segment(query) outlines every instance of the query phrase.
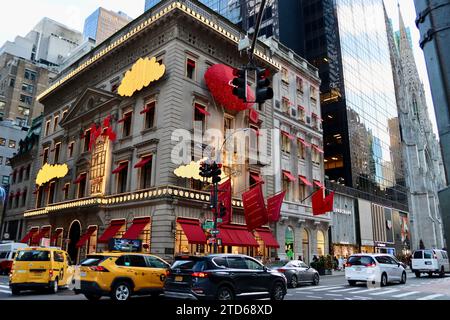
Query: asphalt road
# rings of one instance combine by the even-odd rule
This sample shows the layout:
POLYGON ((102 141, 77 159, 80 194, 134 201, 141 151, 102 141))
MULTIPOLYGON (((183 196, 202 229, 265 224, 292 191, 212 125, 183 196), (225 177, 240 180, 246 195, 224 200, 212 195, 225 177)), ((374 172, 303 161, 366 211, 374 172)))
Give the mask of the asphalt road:
MULTIPOLYGON (((450 300, 450 274, 443 278, 435 276, 431 278, 427 277, 416 278, 412 273, 408 273, 407 283, 403 285, 399 284, 391 284, 385 287, 379 288, 369 288, 365 285, 359 284, 353 287, 348 285, 344 277, 344 273, 341 272, 336 275, 330 276, 322 276, 319 286, 303 286, 293 289, 289 289, 285 299, 288 300, 450 300)), ((18 296, 12 296, 8 284, 8 277, 4 276, 0 276, 0 300, 86 300, 83 295, 76 295, 70 290, 61 290, 56 294, 48 294, 44 292, 24 292, 18 296)), ((149 299, 147 297, 133 299, 149 299)), ((110 299, 106 297, 102 299, 110 299)))

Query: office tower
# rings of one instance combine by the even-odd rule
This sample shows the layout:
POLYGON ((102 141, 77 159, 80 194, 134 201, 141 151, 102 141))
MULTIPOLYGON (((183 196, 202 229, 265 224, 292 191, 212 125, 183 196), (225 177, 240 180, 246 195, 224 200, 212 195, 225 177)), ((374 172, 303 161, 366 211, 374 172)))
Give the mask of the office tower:
POLYGON ((129 23, 132 19, 122 12, 121 11, 117 12, 111 11, 101 7, 98 7, 91 15, 86 18, 84 26, 83 35, 85 40, 89 38, 94 39, 97 45, 105 40, 129 23))

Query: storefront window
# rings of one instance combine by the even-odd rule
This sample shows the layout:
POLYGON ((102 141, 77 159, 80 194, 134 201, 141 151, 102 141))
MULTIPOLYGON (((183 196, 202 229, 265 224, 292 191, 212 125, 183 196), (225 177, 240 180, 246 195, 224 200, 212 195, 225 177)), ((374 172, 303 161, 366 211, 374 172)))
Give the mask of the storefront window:
POLYGON ((309 264, 310 263, 309 250, 310 252, 309 245, 309 234, 307 230, 305 229, 303 229, 302 234, 302 246, 303 256, 302 258, 305 263, 309 264))
POLYGON ((323 256, 325 252, 325 243, 324 234, 321 230, 317 231, 317 252, 319 256, 323 256))
POLYGON ((288 226, 286 229, 285 234, 285 249, 286 255, 288 259, 293 260, 294 258, 294 232, 292 227, 288 226))

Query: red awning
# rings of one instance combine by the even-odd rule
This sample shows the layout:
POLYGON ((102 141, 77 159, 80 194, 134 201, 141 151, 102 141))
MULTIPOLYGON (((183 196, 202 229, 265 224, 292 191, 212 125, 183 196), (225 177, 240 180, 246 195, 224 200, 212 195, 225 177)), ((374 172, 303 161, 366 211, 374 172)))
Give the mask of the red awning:
POLYGON ((75 181, 73 181, 73 184, 78 184, 82 182, 82 181, 86 179, 86 174, 83 173, 82 175, 81 173, 75 181))
POLYGON ((318 152, 323 154, 325 152, 323 150, 316 145, 312 145, 313 148, 318 152))
POLYGON ((188 59, 187 60, 187 65, 193 67, 195 67, 196 64, 194 60, 188 59))
POLYGON ((210 116, 210 113, 206 111, 204 107, 201 106, 196 104, 195 106, 196 110, 200 112, 202 114, 206 116, 210 116))
POLYGON ((269 229, 256 229, 256 231, 261 239, 264 243, 266 247, 280 248, 278 247, 280 247, 276 239, 272 233, 269 229))
POLYGON ((90 226, 80 239, 76 244, 76 247, 79 248, 83 246, 89 239, 92 235, 97 229, 97 226, 90 226))
POLYGON ((204 232, 200 225, 200 224, 199 220, 193 219, 178 218, 177 221, 181 226, 190 244, 206 244, 206 237, 204 232))
POLYGON ((263 179, 257 174, 254 174, 250 173, 250 175, 253 179, 254 181, 255 179, 256 184, 260 183, 264 183, 263 179))
POLYGON ((248 246, 257 247, 258 245, 257 241, 256 241, 251 233, 247 230, 246 226, 230 225, 226 225, 219 227, 219 231, 218 238, 222 238, 222 245, 235 246, 244 246, 244 247, 248 246))
POLYGON ((326 188, 324 186, 320 181, 314 180, 314 184, 320 188, 326 188))
POLYGON ((51 245, 53 244, 54 245, 56 241, 63 231, 63 228, 57 228, 53 234, 50 241, 51 245))
POLYGON ((112 171, 112 174, 116 174, 119 173, 128 167, 128 163, 124 163, 124 164, 119 165, 119 167, 118 167, 112 171))
POLYGON ((139 235, 142 231, 150 222, 150 217, 147 217, 143 218, 136 218, 134 219, 132 224, 125 233, 122 238, 127 239, 137 239, 139 235))
POLYGON ((155 104, 153 103, 151 103, 147 105, 146 108, 143 109, 140 113, 141 115, 147 113, 152 110, 155 106, 155 104))
POLYGON ((304 176, 299 175, 299 178, 303 183, 304 184, 308 186, 313 186, 313 184, 304 176))
POLYGON ((298 109, 305 110, 305 108, 303 106, 299 105, 298 104, 298 109))
POLYGON ((299 138, 298 137, 298 141, 306 147, 311 147, 311 145, 304 140, 305 139, 299 138))
POLYGON ((114 237, 121 228, 126 224, 126 220, 125 219, 121 219, 119 220, 113 220, 110 225, 104 232, 101 237, 99 237, 97 242, 100 243, 108 243, 110 239, 114 237))
POLYGON ((290 180, 292 182, 294 182, 296 179, 295 178, 289 171, 283 170, 283 172, 284 176, 290 180))
POLYGON ((41 239, 47 236, 48 238, 50 235, 51 226, 43 226, 40 231, 36 236, 32 237, 31 241, 31 245, 39 245, 41 239))
POLYGON ((124 114, 122 119, 118 120, 118 123, 122 123, 133 115, 131 114, 133 113, 129 112, 125 114, 124 114))
POLYGON ((21 191, 19 190, 15 193, 15 197, 19 197, 21 195, 21 191))
POLYGON ((28 242, 30 239, 35 233, 39 231, 39 227, 34 227, 30 229, 30 230, 25 236, 22 240, 19 241, 22 243, 28 243, 28 242))
POLYGON ((283 135, 290 139, 290 140, 294 140, 294 136, 284 131, 281 131, 282 135, 283 135))
POLYGON ((152 160, 152 156, 146 156, 148 157, 144 157, 133 167, 137 169, 138 168, 144 167, 146 164, 152 160))

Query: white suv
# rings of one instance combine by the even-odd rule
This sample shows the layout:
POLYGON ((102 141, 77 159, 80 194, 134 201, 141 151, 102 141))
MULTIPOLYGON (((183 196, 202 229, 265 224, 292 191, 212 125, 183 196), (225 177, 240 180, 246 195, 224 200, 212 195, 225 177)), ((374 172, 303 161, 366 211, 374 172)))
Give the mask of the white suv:
POLYGON ((406 277, 406 272, 402 264, 395 260, 392 256, 385 254, 357 254, 350 256, 346 264, 345 271, 345 277, 349 284, 352 286, 359 282, 364 282, 374 284, 378 283, 382 286, 386 286, 390 282, 396 281, 402 284, 406 283, 407 275, 406 277))
POLYGON ((434 249, 426 249, 424 250, 417 250, 413 253, 411 262, 412 270, 415 273, 416 277, 420 277, 421 273, 427 273, 430 277, 434 273, 438 273, 442 277, 444 277, 446 272, 450 272, 449 259, 446 251, 442 250, 434 249))

